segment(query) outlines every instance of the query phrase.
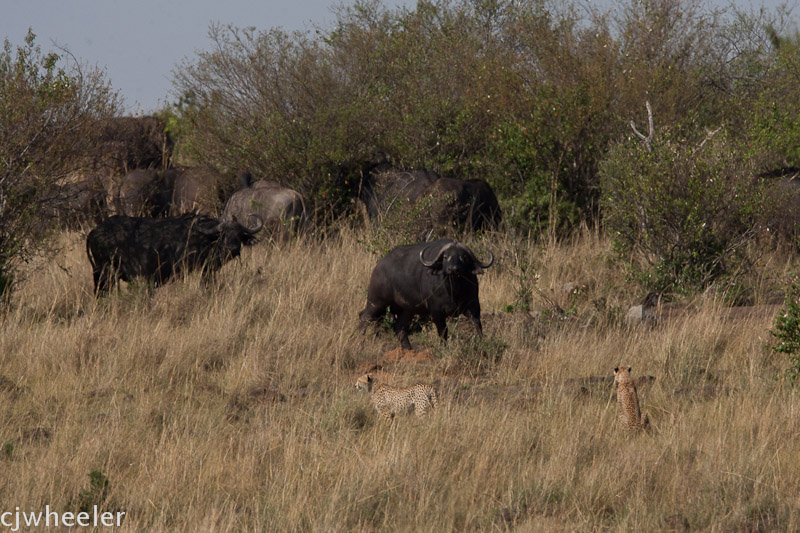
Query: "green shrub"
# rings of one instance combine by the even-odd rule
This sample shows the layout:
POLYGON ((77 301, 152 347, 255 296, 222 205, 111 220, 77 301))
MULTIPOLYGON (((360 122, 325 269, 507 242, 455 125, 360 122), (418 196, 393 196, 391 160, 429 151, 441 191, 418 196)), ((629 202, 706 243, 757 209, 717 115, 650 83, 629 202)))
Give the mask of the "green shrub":
MULTIPOLYGON (((355 203, 365 163, 376 150, 385 153, 396 167, 432 170, 446 177, 485 179, 496 192, 509 228, 555 239, 583 223, 597 221, 602 190, 598 169, 622 130, 646 97, 657 104, 661 126, 735 124, 732 138, 749 131, 753 145, 767 146, 776 127, 783 133, 782 148, 765 157, 774 165, 797 144, 792 83, 797 71, 791 41, 782 40, 779 54, 770 53, 766 26, 779 18, 771 14, 720 10, 700 0, 679 2, 665 0, 624 2, 615 15, 536 1, 496 0, 419 1, 414 8, 386 9, 379 0, 357 0, 338 9, 332 27, 296 33, 217 26, 211 28, 212 49, 177 70, 175 86, 182 99, 166 113, 169 132, 179 134, 179 152, 196 164, 206 164, 231 174, 242 167, 298 190, 306 196, 318 222, 326 223, 349 212, 355 203), (762 127, 750 128, 746 110, 760 101, 762 127), (775 101, 780 105, 770 119, 766 103, 775 101)), ((688 277, 693 285, 709 277, 702 267, 676 273, 674 265, 664 265, 663 278, 688 277)), ((706 263, 705 255, 722 253, 726 243, 705 242, 717 251, 677 257, 673 263, 706 263)), ((688 145, 680 149, 689 160, 688 145)))
POLYGON ((24 45, 13 48, 7 39, 0 51, 0 304, 7 301, 15 282, 19 281, 18 267, 44 248, 46 233, 46 212, 49 205, 48 192, 64 183, 72 173, 85 169, 91 159, 98 121, 114 114, 117 108, 117 98, 103 78, 102 72, 65 64, 64 57, 54 52, 44 54, 35 42, 35 35, 29 30, 24 45))
POLYGON ((653 139, 649 148, 637 139, 629 139, 614 147, 602 167, 606 227, 614 241, 615 250, 645 287, 651 290, 669 289, 681 292, 703 289, 712 282, 732 273, 741 265, 743 245, 756 235, 764 197, 763 184, 755 177, 750 163, 722 130, 705 139, 690 132, 675 129, 666 131, 662 138, 653 139))
POLYGON ((774 351, 786 355, 789 361, 789 368, 785 371, 792 385, 796 385, 800 376, 800 286, 796 277, 792 281, 785 297, 784 304, 775 319, 773 328, 769 333, 778 340, 771 346, 774 351))

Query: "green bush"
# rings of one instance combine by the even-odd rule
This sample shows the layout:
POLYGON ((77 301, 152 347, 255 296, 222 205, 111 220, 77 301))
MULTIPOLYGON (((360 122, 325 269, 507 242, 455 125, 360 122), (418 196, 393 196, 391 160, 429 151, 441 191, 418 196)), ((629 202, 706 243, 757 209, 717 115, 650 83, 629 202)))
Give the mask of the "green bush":
POLYGON ((184 98, 171 110, 178 123, 171 127, 181 133, 180 150, 188 158, 226 171, 246 167, 305 193, 314 209, 337 213, 348 210, 358 190, 363 164, 377 149, 387 154, 397 167, 431 169, 446 177, 485 179, 504 199, 513 200, 511 220, 527 231, 552 221, 567 227, 596 209, 596 165, 615 122, 610 119, 613 84, 608 82, 614 47, 608 47, 608 31, 579 33, 577 17, 568 12, 549 11, 537 2, 457 0, 441 2, 420 2, 415 9, 387 10, 375 1, 361 1, 340 10, 333 28, 311 34, 212 27, 213 49, 178 71, 175 85, 184 98), (550 205, 559 204, 555 214, 550 214, 550 205))
POLYGON ((800 376, 800 286, 794 277, 787 292, 783 306, 774 321, 774 327, 769 333, 778 340, 772 346, 773 351, 787 355, 789 362, 789 368, 785 371, 792 385, 796 385, 800 376))
POLYGON ((76 65, 66 65, 63 57, 54 52, 44 54, 35 42, 35 36, 30 30, 23 45, 13 49, 8 39, 0 52, 0 303, 7 301, 14 283, 20 279, 16 270, 19 264, 28 260, 43 248, 46 235, 43 214, 46 209, 48 191, 64 183, 71 174, 86 167, 89 163, 98 121, 114 114, 117 109, 116 94, 112 92, 100 71, 83 69, 76 65))
POLYGON ((691 291, 701 289, 736 270, 741 264, 743 246, 756 235, 764 198, 763 185, 754 175, 750 164, 722 129, 715 134, 692 135, 689 130, 666 130, 662 137, 653 139, 650 148, 638 139, 631 138, 613 148, 601 169, 604 191, 605 221, 616 251, 649 290, 691 291))

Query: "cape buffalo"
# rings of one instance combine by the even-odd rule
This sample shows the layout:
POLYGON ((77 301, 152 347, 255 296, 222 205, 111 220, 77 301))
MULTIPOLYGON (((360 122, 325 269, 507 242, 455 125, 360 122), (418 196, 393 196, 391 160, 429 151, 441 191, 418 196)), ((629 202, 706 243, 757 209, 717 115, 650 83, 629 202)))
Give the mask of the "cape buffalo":
POLYGON ((204 281, 226 261, 239 256, 242 246, 256 243, 255 235, 264 223, 260 220, 255 228, 246 228, 234 219, 222 221, 203 215, 187 214, 179 217, 158 219, 118 216, 111 217, 92 230, 87 237, 87 253, 92 267, 96 294, 107 294, 118 279, 129 281, 136 277, 142 277, 151 281, 157 286, 167 281, 185 269, 189 271, 202 268, 204 281))
POLYGON ((252 183, 250 174, 246 172, 239 175, 243 186, 231 196, 224 207, 223 216, 243 217, 247 213, 255 213, 262 217, 265 227, 271 227, 275 234, 284 239, 296 234, 305 226, 307 217, 303 195, 291 189, 286 188, 275 182, 266 180, 259 180, 252 183))
POLYGON ((107 215, 106 192, 99 177, 93 177, 65 183, 52 185, 42 198, 40 214, 46 223, 58 222, 62 227, 76 229, 98 223, 104 219, 107 215))
POLYGON ((408 334, 413 316, 430 317, 436 326, 439 336, 446 340, 447 336, 446 318, 465 314, 472 320, 479 336, 482 335, 477 275, 493 264, 493 254, 486 263, 481 263, 469 248, 463 244, 449 239, 443 239, 432 243, 422 243, 395 247, 377 263, 370 277, 366 307, 359 313, 360 327, 362 333, 369 322, 377 321, 388 311, 396 316, 394 327, 402 348, 411 349, 408 334))
POLYGON ((166 133, 164 121, 154 116, 128 116, 108 118, 98 122, 97 133, 98 150, 106 165, 111 167, 115 173, 125 173, 136 168, 164 168, 168 166, 172 147, 169 137, 166 133))
POLYGON ((170 169, 163 171, 152 169, 135 169, 122 176, 111 179, 108 196, 108 202, 117 215, 158 217, 167 215, 169 211, 175 182, 181 171, 177 169, 170 169))
POLYGON ((174 216, 189 212, 211 215, 219 213, 223 204, 223 176, 215 170, 209 167, 190 167, 182 170, 175 180, 172 195, 170 213, 174 216))
POLYGON ((369 171, 359 193, 359 197, 364 204, 370 217, 380 217, 385 215, 394 208, 402 206, 406 202, 414 202, 424 194, 440 177, 435 172, 424 170, 403 170, 392 168, 387 168, 382 168, 369 171))
POLYGON ((491 187, 485 181, 477 179, 463 180, 455 178, 441 178, 431 185, 423 194, 435 198, 446 198, 445 205, 441 206, 439 212, 433 214, 436 222, 441 225, 452 225, 459 229, 472 231, 495 228, 500 224, 502 216, 498 201, 491 187))
POLYGON ((407 210, 413 205, 420 205, 419 209, 413 213, 421 234, 426 234, 433 228, 451 227, 459 231, 472 231, 495 228, 500 224, 502 215, 497 198, 487 182, 477 179, 441 178, 437 173, 427 170, 403 170, 392 167, 385 158, 367 164, 361 172, 364 177, 359 192, 359 199, 363 202, 370 217, 383 217, 395 209, 407 210), (420 206, 425 198, 428 202, 420 206))

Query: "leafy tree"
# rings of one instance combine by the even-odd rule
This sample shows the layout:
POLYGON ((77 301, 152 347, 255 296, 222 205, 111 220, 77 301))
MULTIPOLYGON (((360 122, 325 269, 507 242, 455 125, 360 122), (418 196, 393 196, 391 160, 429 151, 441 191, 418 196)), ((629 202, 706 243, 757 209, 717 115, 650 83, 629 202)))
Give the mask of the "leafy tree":
POLYGON ((14 280, 16 267, 41 249, 45 241, 42 224, 47 191, 53 186, 63 182, 70 174, 90 165, 95 121, 113 114, 117 108, 117 99, 99 71, 84 72, 79 65, 68 62, 68 54, 43 53, 35 41, 35 35, 29 30, 24 45, 15 48, 6 40, 0 55, 0 297, 8 298, 14 280))
POLYGON ((685 128, 674 128, 654 137, 654 130, 643 140, 632 138, 614 147, 600 169, 603 178, 605 221, 618 253, 639 275, 643 285, 654 290, 670 289, 682 292, 704 288, 713 281, 734 271, 740 263, 743 246, 756 235, 764 205, 763 182, 753 177, 752 163, 722 129, 703 133, 703 137, 685 128))

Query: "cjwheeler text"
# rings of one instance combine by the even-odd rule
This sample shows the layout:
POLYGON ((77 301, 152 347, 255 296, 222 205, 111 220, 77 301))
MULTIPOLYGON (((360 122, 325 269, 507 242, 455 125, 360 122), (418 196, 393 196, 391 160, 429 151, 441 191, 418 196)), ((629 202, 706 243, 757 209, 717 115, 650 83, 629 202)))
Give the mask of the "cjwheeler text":
POLYGON ((108 511, 100 512, 97 505, 93 506, 92 513, 86 512, 62 512, 52 511, 47 504, 44 511, 25 512, 16 507, 15 511, 8 511, 0 513, 0 524, 14 533, 22 528, 41 527, 63 527, 119 527, 126 513, 122 511, 112 512, 108 511))

